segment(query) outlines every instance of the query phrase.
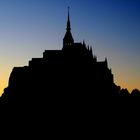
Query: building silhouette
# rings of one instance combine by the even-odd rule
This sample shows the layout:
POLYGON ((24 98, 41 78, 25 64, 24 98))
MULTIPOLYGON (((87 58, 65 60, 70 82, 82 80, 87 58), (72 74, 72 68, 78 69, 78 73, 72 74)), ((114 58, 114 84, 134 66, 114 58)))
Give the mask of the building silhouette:
POLYGON ((68 15, 66 31, 65 35, 63 39, 63 46, 61 50, 45 50, 42 58, 34 58, 30 61, 28 66, 20 67, 14 67, 10 76, 9 80, 9 84, 7 88, 5 88, 4 92, 1 98, 1 103, 3 108, 12 109, 10 108, 17 110, 20 106, 21 110, 29 110, 34 108, 36 110, 40 105, 40 108, 46 108, 46 106, 56 107, 61 106, 65 107, 65 105, 84 104, 92 102, 95 98, 93 97, 109 97, 118 95, 119 88, 115 85, 112 72, 108 67, 108 63, 106 58, 104 61, 98 62, 96 57, 93 53, 92 48, 86 45, 84 41, 81 43, 75 42, 71 32, 71 27, 69 11, 68 10, 68 15))

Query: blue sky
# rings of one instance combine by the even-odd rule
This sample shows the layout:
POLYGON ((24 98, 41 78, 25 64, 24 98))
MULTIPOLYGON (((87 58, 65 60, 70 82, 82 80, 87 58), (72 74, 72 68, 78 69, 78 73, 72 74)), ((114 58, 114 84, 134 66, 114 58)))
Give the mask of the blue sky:
POLYGON ((80 41, 85 40, 88 44, 93 46, 93 53, 97 55, 99 61, 107 57, 109 62, 109 67, 111 68, 114 75, 115 81, 120 86, 128 88, 130 91, 134 88, 140 88, 140 43, 140 0, 0 0, 0 69, 0 93, 3 89, 7 85, 9 76, 14 66, 21 66, 28 65, 28 61, 33 57, 42 57, 42 54, 45 49, 62 49, 62 40, 64 36, 65 32, 67 16, 67 7, 70 6, 70 14, 72 27, 72 31, 75 41, 80 41))

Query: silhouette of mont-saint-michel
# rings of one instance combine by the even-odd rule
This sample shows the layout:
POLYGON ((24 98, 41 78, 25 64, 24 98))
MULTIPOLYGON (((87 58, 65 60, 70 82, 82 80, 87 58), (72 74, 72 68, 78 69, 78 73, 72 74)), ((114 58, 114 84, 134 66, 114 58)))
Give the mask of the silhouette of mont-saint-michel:
POLYGON ((14 67, 9 79, 9 84, 7 88, 5 88, 4 92, 1 98, 1 108, 4 108, 5 110, 16 109, 20 107, 26 109, 37 108, 37 106, 42 105, 43 107, 56 106, 54 107, 61 106, 77 104, 85 104, 93 101, 95 97, 107 97, 120 96, 122 91, 122 96, 123 95, 128 95, 127 90, 120 90, 119 86, 115 85, 112 72, 108 67, 107 59, 101 62, 97 62, 97 56, 93 55, 92 48, 86 45, 84 41, 80 43, 75 42, 71 32, 71 28, 69 12, 68 11, 68 15, 66 33, 63 39, 63 45, 62 50, 46 50, 43 54, 43 58, 34 58, 30 61, 28 66, 20 67, 14 67))

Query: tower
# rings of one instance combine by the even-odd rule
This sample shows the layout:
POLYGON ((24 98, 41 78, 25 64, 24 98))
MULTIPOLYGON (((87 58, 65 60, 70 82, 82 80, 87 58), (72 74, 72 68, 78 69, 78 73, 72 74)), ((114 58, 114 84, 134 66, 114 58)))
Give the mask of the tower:
POLYGON ((68 47, 73 45, 74 44, 74 40, 72 36, 71 29, 70 17, 69 12, 69 6, 68 8, 68 13, 67 26, 65 35, 63 39, 63 49, 64 49, 68 47))

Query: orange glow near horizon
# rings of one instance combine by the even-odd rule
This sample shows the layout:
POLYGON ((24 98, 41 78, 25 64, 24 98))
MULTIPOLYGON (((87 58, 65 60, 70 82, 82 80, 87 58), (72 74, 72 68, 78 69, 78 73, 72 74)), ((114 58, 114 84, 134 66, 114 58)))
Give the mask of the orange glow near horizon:
POLYGON ((10 70, 6 70, 8 71, 4 71, 0 73, 0 78, 1 76, 0 81, 0 96, 3 94, 4 90, 8 85, 9 78, 10 74, 10 70))

